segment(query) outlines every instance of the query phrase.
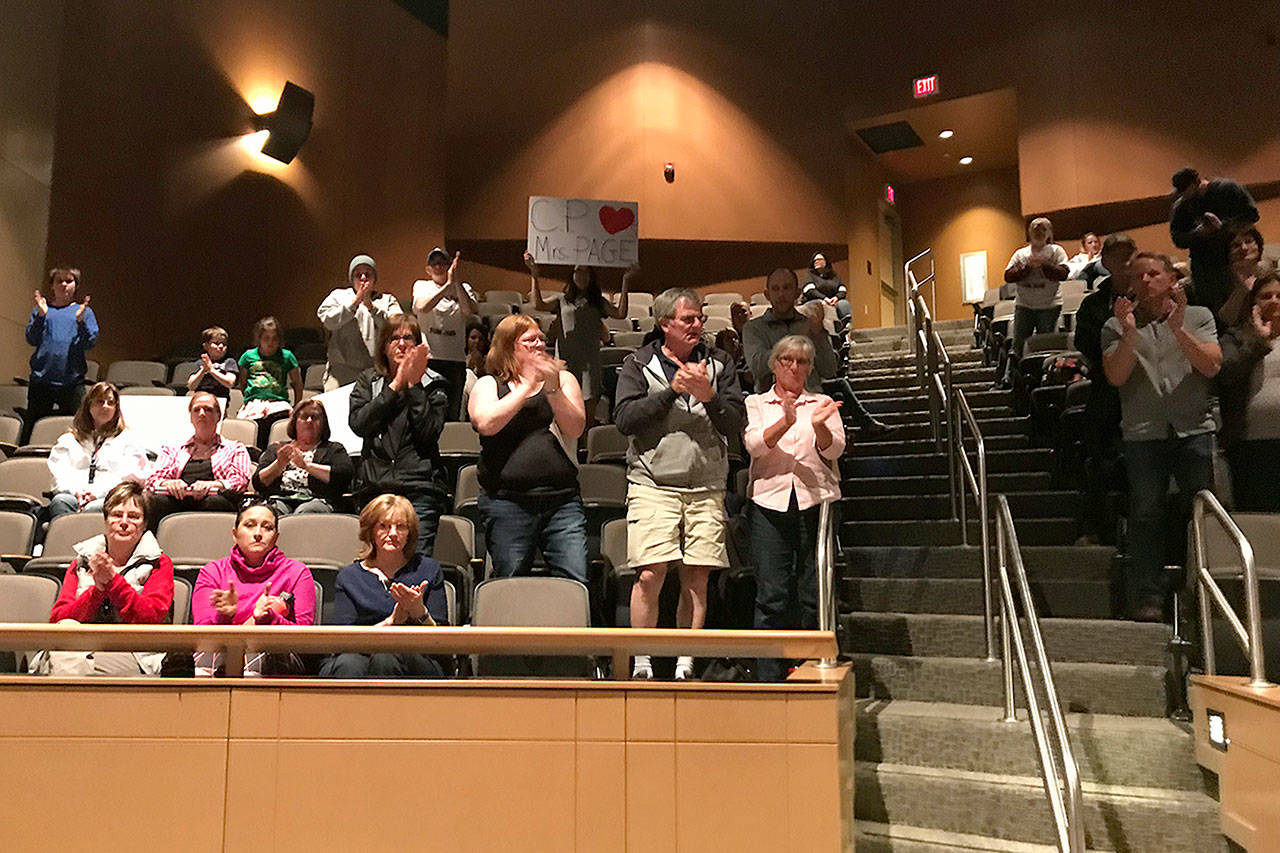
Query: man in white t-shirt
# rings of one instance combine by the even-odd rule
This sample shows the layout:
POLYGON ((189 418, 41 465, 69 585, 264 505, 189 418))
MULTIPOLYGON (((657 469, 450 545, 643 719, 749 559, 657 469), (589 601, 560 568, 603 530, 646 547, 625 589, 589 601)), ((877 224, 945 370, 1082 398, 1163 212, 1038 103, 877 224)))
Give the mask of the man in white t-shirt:
POLYGON ((1005 270, 1005 282, 1016 284, 1016 300, 1013 321, 1013 342, 1003 382, 1006 387, 1010 385, 1025 342, 1032 334, 1055 331, 1062 303, 1058 284, 1068 277, 1067 255, 1062 247, 1052 242, 1052 224, 1047 218, 1037 217, 1028 226, 1029 244, 1014 252, 1005 270))
POLYGON ((456 253, 451 261, 443 248, 435 247, 428 255, 426 267, 428 278, 415 281, 412 290, 413 309, 431 352, 430 368, 447 379, 449 400, 447 418, 453 421, 459 420, 461 400, 466 377, 466 326, 469 318, 477 313, 475 293, 468 283, 454 281, 460 253, 456 253))
POLYGON ((324 387, 328 391, 353 382, 362 371, 373 366, 377 337, 382 326, 392 317, 403 313, 398 301, 393 294, 380 294, 374 288, 377 281, 376 265, 372 257, 361 253, 350 260, 348 279, 352 286, 333 290, 317 309, 317 316, 329 334, 324 387))

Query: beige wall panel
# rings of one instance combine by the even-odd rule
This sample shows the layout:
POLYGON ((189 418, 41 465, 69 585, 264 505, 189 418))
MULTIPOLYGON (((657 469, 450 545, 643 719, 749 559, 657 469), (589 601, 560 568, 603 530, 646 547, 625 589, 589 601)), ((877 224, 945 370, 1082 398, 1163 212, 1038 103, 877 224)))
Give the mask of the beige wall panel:
POLYGON ((576 839, 578 851, 591 853, 626 850, 626 829, 628 813, 626 764, 626 745, 622 743, 578 742, 576 749, 576 839))
POLYGON ((4 735, 38 737, 226 737, 228 693, 218 690, 154 690, 106 687, 66 688, 25 685, 0 688, 0 720, 4 721, 4 735))
POLYGON ((840 757, 837 751, 826 745, 790 743, 787 747, 788 812, 790 816, 790 849, 797 852, 819 850, 833 838, 844 838, 844 849, 851 849, 853 792, 851 778, 848 789, 842 791, 840 780, 840 757))
MULTIPOLYGON (((203 740, 145 739, 121 736, 105 737, 0 739, 0 778, 8 780, 0 805, 0 833, 5 851, 83 851, 94 853, 110 850, 151 851, 217 851, 222 846, 226 738, 203 740), (130 830, 120 816, 138 816, 138 826, 130 830)), ((104 718, 119 723, 123 717, 104 713, 104 718)))
POLYGON ((670 692, 645 691, 628 693, 626 700, 626 740, 631 741, 672 741, 675 737, 675 694, 670 692))
POLYGON ((277 738, 280 732, 281 691, 269 689, 233 689, 230 693, 230 737, 235 738, 277 738))
POLYGON ((476 691, 446 690, 399 690, 392 688, 375 691, 286 690, 281 692, 280 731, 281 738, 463 739, 474 740, 573 740, 575 727, 574 694, 569 691, 509 691, 485 689, 476 691), (512 713, 512 708, 519 706, 520 713, 512 713))
POLYGON ((786 740, 791 743, 802 742, 824 744, 838 742, 840 721, 838 704, 832 702, 830 695, 790 695, 786 697, 786 740))
POLYGON ((279 742, 275 740, 241 741, 232 739, 226 746, 226 832, 225 849, 231 851, 261 849, 268 849, 281 804, 278 800, 279 742))
POLYGON ((677 694, 675 705, 676 734, 680 741, 731 742, 777 742, 785 740, 787 732, 786 719, 786 696, 782 694, 734 694, 725 695, 695 694, 691 695, 677 694))
POLYGON ((782 850, 788 847, 789 805, 787 747, 781 744, 725 744, 679 743, 676 747, 676 790, 678 799, 677 828, 680 850, 782 850), (774 780, 763 785, 761 780, 774 780))
MULTIPOLYGON (((1235 840, 1250 851, 1269 851, 1280 839, 1280 813, 1277 809, 1277 798, 1280 793, 1280 762, 1275 761, 1235 742, 1233 733, 1233 740, 1224 759, 1224 764, 1220 777, 1220 794, 1222 827, 1235 840)), ((1229 719, 1227 732, 1231 733, 1233 722, 1229 719)), ((1276 718, 1273 710, 1270 717, 1276 718)))
POLYGON ((580 740, 600 740, 623 741, 626 730, 626 694, 621 691, 579 691, 575 699, 576 722, 576 737, 580 740))
POLYGON ((672 743, 644 743, 628 742, 626 751, 627 850, 649 853, 673 853, 677 849, 676 820, 677 796, 676 769, 676 746, 672 743))

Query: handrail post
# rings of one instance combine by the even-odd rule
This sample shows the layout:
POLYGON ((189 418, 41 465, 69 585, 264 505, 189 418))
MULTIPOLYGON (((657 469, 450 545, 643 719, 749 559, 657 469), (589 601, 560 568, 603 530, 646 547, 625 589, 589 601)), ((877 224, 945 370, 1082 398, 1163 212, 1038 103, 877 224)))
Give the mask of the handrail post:
MULTIPOLYGON (((945 402, 948 457, 948 490, 950 505, 950 516, 954 521, 957 517, 957 460, 956 455, 959 449, 957 442, 957 423, 952 365, 949 358, 945 365, 945 377, 946 397, 945 402)), ((962 523, 962 537, 967 537, 967 531, 962 523)), ((962 538, 963 544, 968 543, 962 538)))
MULTIPOLYGON (((833 509, 831 501, 825 501, 820 504, 819 512, 816 563, 818 594, 818 620, 819 630, 835 632, 837 620, 834 591, 834 554, 833 509)), ((837 658, 821 658, 818 664, 819 668, 834 668, 837 664, 837 658)))
MULTIPOLYGON (((1015 627, 1016 614, 1008 612, 1008 606, 1002 595, 1000 603, 1001 639, 1001 664, 1003 695, 1003 722, 1010 723, 1016 722, 1014 703, 1014 692, 1012 646, 1012 631, 1015 627)), ((1002 578, 1006 576, 1007 567, 1006 535, 1003 518, 997 517, 997 556, 999 570, 1002 578)))
POLYGON ((990 517, 987 463, 984 438, 980 433, 975 435, 978 464, 978 509, 980 516, 980 534, 982 553, 984 600, 984 615, 986 624, 987 661, 995 660, 995 641, 994 618, 992 606, 993 587, 990 560, 990 517))

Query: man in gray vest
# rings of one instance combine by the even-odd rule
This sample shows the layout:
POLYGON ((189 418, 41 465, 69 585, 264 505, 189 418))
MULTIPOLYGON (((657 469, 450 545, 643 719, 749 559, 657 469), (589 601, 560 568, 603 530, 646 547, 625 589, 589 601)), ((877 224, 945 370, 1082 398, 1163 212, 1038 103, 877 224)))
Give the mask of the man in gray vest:
MULTIPOLYGON (((700 629, 705 623, 707 583, 711 570, 728 567, 724 499, 728 473, 728 439, 745 429, 745 405, 734 367, 723 352, 713 351, 701 342, 704 321, 701 300, 694 291, 674 288, 663 292, 654 300, 653 313, 664 338, 643 347, 625 361, 619 375, 614 420, 620 432, 630 437, 628 452, 627 562, 637 572, 630 605, 631 627, 650 628, 657 626, 659 596, 668 570, 674 565, 679 573, 681 589, 676 625, 700 629)), ((649 655, 636 655, 633 678, 653 678, 649 655)), ((682 656, 677 659, 676 679, 693 678, 693 657, 682 656)))

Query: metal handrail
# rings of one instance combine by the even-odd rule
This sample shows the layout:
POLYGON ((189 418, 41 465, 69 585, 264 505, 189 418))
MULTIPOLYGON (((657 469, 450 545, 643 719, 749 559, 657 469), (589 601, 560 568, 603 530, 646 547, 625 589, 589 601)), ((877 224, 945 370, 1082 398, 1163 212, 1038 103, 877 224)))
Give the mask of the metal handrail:
POLYGON ((1082 789, 1078 766, 1074 758, 1048 660, 1007 499, 1003 494, 996 497, 997 550, 1001 600, 1002 656, 1002 673, 1004 688, 1004 722, 1015 722, 1012 648, 1016 656, 1042 776, 1057 834, 1059 850, 1065 853, 1085 853, 1082 789), (1046 730, 1018 618, 1017 606, 1012 587, 1016 582, 1047 708, 1052 740, 1046 730), (1012 566, 1012 583, 1010 575, 1010 555, 1012 566))
POLYGON ((931 285, 931 299, 932 313, 936 315, 936 297, 935 266, 931 248, 927 248, 904 263, 905 280, 909 283, 909 292, 913 295, 921 287, 927 284, 931 285), (922 280, 916 281, 911 266, 927 257, 929 264, 929 274, 922 280))
POLYGON ((1259 588, 1253 548, 1248 539, 1211 491, 1203 490, 1196 495, 1193 504, 1192 535, 1196 558, 1204 665, 1206 675, 1214 675, 1216 671, 1212 626, 1212 604, 1216 604, 1223 614, 1242 649, 1249 658, 1250 678, 1249 686, 1257 688, 1274 686, 1266 679, 1259 588), (1246 625, 1242 623, 1215 580, 1208 564, 1204 531, 1205 512, 1212 516, 1232 540, 1239 555, 1245 595, 1246 625))
MULTIPOLYGON (((820 504, 815 558, 817 575, 818 609, 818 620, 819 630, 835 632, 837 613, 834 585, 834 537, 833 502, 825 501, 820 504)), ((818 666, 823 669, 837 666, 837 658, 833 656, 820 659, 818 666)))
POLYGON ((957 477, 957 489, 952 502, 957 506, 963 544, 968 544, 967 509, 965 490, 966 483, 978 505, 983 578, 984 628, 987 661, 995 660, 996 644, 994 610, 992 603, 993 586, 990 559, 990 523, 987 455, 985 441, 976 418, 962 389, 955 389, 952 395, 954 415, 950 420, 955 426, 951 434, 951 467, 959 468, 964 477, 957 477), (976 473, 963 446, 963 426, 968 427, 974 439, 977 468, 976 473))

